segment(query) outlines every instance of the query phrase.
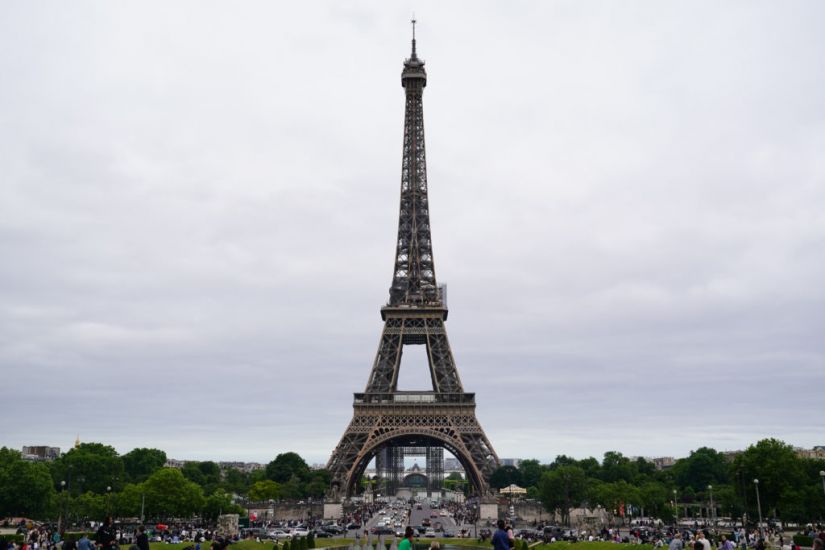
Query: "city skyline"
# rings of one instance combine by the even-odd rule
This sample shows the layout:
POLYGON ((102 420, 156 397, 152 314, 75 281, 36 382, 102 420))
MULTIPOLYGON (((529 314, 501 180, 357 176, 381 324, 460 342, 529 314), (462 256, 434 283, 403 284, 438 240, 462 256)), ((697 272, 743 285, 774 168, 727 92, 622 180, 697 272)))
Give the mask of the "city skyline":
MULTIPOLYGON (((51 6, 48 12, 22 1, 0 5, 0 69, 10 77, 0 97, 0 273, 0 359, 8 420, 0 429, 0 446, 67 445, 77 437, 127 450, 153 446, 178 459, 266 461, 291 450, 313 463, 326 461, 352 413, 352 394, 365 388, 388 295, 396 233, 404 96, 398 77, 409 48, 410 6, 373 3, 286 6, 252 3, 235 10, 207 3, 51 6)), ((498 454, 550 461, 559 454, 581 458, 615 450, 631 456, 684 456, 700 446, 736 451, 770 436, 806 449, 823 443, 825 330, 825 222, 825 118, 822 20, 825 6, 815 2, 714 4, 570 2, 509 8, 492 3, 446 6, 416 2, 418 53, 427 63, 425 106, 433 247, 439 282, 449 283, 449 339, 465 389, 476 394, 478 418, 498 454)), ((402 360, 399 389, 426 389, 425 358, 413 348, 402 360)))

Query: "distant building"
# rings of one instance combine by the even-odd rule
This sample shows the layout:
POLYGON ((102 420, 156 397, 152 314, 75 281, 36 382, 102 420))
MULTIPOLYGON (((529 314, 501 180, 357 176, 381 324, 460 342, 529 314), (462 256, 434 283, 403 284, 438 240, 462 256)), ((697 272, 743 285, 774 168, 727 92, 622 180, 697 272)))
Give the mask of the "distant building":
POLYGON ((218 462, 219 467, 223 470, 232 469, 238 470, 245 473, 250 473, 257 470, 264 468, 263 464, 252 462, 228 461, 218 462))
POLYGON ((186 463, 187 461, 178 460, 169 458, 165 461, 164 467, 171 468, 181 469, 186 463))
POLYGON ((825 446, 815 446, 811 449, 794 448, 798 457, 808 459, 825 459, 825 446))
POLYGON ((35 461, 52 461, 60 457, 60 447, 38 446, 23 446, 21 453, 24 459, 35 461))
POLYGON ((465 471, 460 462, 457 458, 451 458, 449 457, 444 459, 444 472, 450 472, 454 471, 459 472, 465 471))
POLYGON ((734 462, 732 461, 744 451, 740 450, 737 450, 735 451, 723 451, 722 453, 727 461, 730 462, 734 462))
POLYGON ((672 457, 658 457, 651 460, 657 470, 663 470, 667 469, 671 467, 675 464, 675 459, 672 457))
POLYGON ((518 467, 522 459, 516 458, 501 458, 500 461, 502 466, 509 466, 518 467))

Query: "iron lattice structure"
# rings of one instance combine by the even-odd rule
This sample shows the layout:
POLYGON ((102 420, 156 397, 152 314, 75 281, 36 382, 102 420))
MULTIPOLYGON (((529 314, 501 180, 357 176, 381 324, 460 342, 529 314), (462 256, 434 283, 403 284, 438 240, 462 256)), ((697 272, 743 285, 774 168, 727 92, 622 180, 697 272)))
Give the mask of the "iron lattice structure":
POLYGON ((394 494, 403 486, 406 472, 405 465, 405 457, 424 457, 426 462, 427 491, 429 495, 442 489, 444 478, 444 464, 443 447, 385 447, 376 453, 376 471, 382 494, 389 495, 394 494))
POLYGON ((445 325, 448 313, 442 290, 437 286, 432 246, 428 196, 422 98, 427 79, 423 61, 417 57, 415 38, 413 34, 411 57, 405 60, 401 78, 406 97, 399 222, 394 269, 388 304, 381 309, 384 328, 370 376, 364 393, 355 394, 353 418, 326 465, 332 476, 331 496, 352 496, 368 463, 378 454, 382 469, 392 470, 390 484, 397 484, 399 455, 403 469, 403 451, 385 451, 405 447, 435 447, 448 450, 460 461, 476 494, 489 494, 488 479, 500 461, 475 416, 475 395, 464 391, 448 341, 445 325), (407 345, 426 345, 433 391, 404 393, 397 388, 399 370, 403 349, 407 345))

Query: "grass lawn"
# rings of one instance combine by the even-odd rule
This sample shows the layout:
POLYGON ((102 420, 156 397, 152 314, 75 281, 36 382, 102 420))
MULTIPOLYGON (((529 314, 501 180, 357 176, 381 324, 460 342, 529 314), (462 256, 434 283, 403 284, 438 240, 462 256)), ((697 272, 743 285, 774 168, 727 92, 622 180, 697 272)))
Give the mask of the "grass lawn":
MULTIPOLYGON (((242 540, 230 545, 229 550, 272 550, 274 543, 273 541, 257 542, 253 540, 242 540)), ((348 546, 354 543, 354 539, 330 538, 321 538, 315 540, 316 548, 322 548, 338 546, 348 546)), ((194 547, 195 543, 188 542, 184 543, 172 544, 153 542, 150 545, 151 550, 183 550, 183 548, 191 546, 194 547)), ((211 543, 208 541, 201 544, 201 550, 209 550, 211 543)), ((279 545, 279 549, 283 548, 283 541, 279 545)), ((129 547, 121 546, 122 550, 129 547)))
MULTIPOLYGON (((621 545, 611 542, 556 542, 549 544, 541 544, 531 545, 531 550, 618 550, 623 547, 635 550, 653 550, 652 545, 621 545)), ((477 539, 462 539, 456 538, 440 539, 433 539, 419 538, 416 543, 429 545, 433 540, 437 541, 442 545, 482 548, 486 550, 492 548, 490 542, 479 543, 477 539)), ((259 542, 252 540, 243 540, 231 545, 229 550, 273 550, 273 541, 259 542)), ((315 539, 316 548, 321 548, 347 546, 354 544, 354 539, 330 538, 315 539)), ((163 543, 150 543, 151 550, 181 550, 185 547, 195 545, 192 543, 167 544, 163 543)), ((209 550, 209 542, 201 543, 201 550, 209 550)), ((388 543, 392 538, 385 538, 388 543)), ((373 538, 373 545, 377 542, 373 538)), ((283 546, 281 542, 279 549, 283 546)))
POLYGON ((592 542, 580 542, 572 543, 563 541, 547 544, 539 544, 535 546, 530 546, 531 550, 617 550, 620 548, 631 548, 634 550, 653 550, 653 546, 649 544, 644 544, 634 545, 600 541, 592 542))

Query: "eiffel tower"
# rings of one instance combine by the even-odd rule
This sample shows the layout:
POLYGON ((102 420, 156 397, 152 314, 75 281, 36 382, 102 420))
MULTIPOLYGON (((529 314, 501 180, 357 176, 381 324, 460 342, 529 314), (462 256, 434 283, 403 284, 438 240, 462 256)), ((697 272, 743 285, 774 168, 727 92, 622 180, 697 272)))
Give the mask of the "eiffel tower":
POLYGON ((380 309, 384 327, 372 370, 364 392, 354 394, 354 416, 326 465, 332 476, 331 497, 352 496, 362 475, 370 461, 379 454, 384 457, 407 447, 443 448, 450 452, 461 462, 474 493, 480 496, 489 494, 488 479, 500 461, 475 416, 475 395, 464 391, 448 341, 445 325, 448 313, 443 294, 436 281, 429 216, 422 98, 427 79, 423 61, 416 54, 415 25, 414 19, 411 57, 405 60, 401 80, 406 96, 398 235, 393 277, 387 305, 380 309), (433 391, 414 392, 397 390, 399 368, 404 347, 410 345, 425 345, 433 391))

